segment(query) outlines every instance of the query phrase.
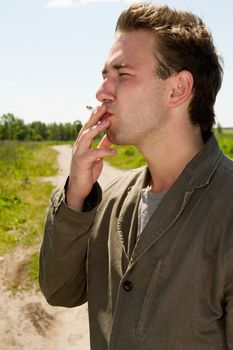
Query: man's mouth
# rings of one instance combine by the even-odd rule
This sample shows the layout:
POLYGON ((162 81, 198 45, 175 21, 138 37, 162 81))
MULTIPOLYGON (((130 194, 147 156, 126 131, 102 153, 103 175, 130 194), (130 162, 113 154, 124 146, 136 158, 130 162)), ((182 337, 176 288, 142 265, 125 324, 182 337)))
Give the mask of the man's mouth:
POLYGON ((102 122, 111 117, 112 115, 112 113, 107 112, 101 117, 100 122, 102 122))

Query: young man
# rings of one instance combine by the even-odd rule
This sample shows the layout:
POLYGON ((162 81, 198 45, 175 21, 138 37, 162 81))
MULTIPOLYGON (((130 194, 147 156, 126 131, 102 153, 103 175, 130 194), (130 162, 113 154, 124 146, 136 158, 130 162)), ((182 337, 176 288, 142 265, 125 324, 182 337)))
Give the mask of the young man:
POLYGON ((54 194, 48 215, 40 260, 40 282, 42 291, 50 304, 72 307, 88 301, 91 345, 91 350, 208 350, 233 349, 233 163, 222 154, 211 131, 214 121, 214 102, 221 84, 222 68, 210 34, 201 20, 193 14, 151 4, 134 4, 121 14, 117 23, 115 41, 103 69, 103 81, 96 95, 100 103, 81 131, 74 145, 70 173, 65 188, 54 194), (103 166, 103 157, 115 155, 109 148, 111 144, 134 144, 147 160, 147 167, 130 171, 112 182, 103 192, 97 182, 103 166), (91 149, 91 141, 104 129, 106 133, 97 150, 91 149))

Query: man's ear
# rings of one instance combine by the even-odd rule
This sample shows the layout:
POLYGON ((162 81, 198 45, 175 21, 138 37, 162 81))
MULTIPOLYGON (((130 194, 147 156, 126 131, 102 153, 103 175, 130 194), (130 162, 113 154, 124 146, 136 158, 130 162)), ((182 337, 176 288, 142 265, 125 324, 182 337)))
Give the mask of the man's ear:
POLYGON ((173 77, 171 87, 169 99, 169 106, 172 107, 176 107, 178 106, 189 99, 192 94, 193 87, 194 83, 193 75, 188 71, 186 70, 182 70, 184 71, 180 71, 177 75, 173 77))

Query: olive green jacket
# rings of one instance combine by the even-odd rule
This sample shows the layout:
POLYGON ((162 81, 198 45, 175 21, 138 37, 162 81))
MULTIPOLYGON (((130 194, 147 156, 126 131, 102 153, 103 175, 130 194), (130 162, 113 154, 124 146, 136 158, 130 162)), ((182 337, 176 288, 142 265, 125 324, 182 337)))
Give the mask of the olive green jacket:
POLYGON ((146 167, 131 171, 113 181, 102 193, 97 183, 87 201, 87 212, 77 213, 66 206, 64 199, 64 189, 55 193, 53 197, 46 224, 40 259, 40 283, 42 291, 50 304, 73 307, 88 301, 90 326, 91 350, 98 350, 233 350, 233 162, 222 154, 213 135, 201 151, 186 167, 176 182, 167 193, 135 245, 135 239, 137 228, 137 208, 140 196, 140 191, 148 182, 148 171, 146 167))

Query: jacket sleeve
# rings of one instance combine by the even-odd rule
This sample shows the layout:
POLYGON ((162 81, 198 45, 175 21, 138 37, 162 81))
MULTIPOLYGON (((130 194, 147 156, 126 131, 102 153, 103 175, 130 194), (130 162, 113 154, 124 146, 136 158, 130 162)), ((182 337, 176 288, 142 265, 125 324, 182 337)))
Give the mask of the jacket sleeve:
POLYGON ((41 290, 49 304, 59 306, 71 307, 80 305, 86 302, 87 297, 86 292, 87 288, 86 273, 86 260, 88 243, 91 227, 97 210, 98 204, 101 200, 101 189, 99 185, 95 184, 86 204, 86 208, 90 208, 86 212, 78 213, 70 208, 65 203, 65 189, 55 192, 52 198, 45 225, 44 237, 40 251, 39 272, 39 281, 41 290))
MULTIPOLYGON (((233 350, 233 236, 229 242, 228 241, 226 260, 225 260, 226 282, 225 292, 226 322, 226 333, 227 349, 229 350, 233 350)), ((233 235, 233 229, 232 231, 232 237, 233 235)))

